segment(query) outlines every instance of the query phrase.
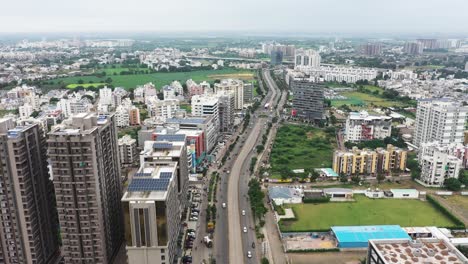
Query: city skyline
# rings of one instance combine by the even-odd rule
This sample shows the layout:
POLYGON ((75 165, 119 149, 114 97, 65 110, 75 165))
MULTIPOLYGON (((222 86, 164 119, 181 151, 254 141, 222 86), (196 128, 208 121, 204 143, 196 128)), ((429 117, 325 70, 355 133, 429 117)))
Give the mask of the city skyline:
POLYGON ((141 0, 134 1, 130 4, 120 4, 110 0, 96 1, 85 0, 72 5, 56 0, 50 0, 38 2, 28 0, 3 3, 4 10, 9 10, 8 15, 0 16, 0 33, 39 32, 198 32, 202 31, 275 32, 290 31, 308 33, 398 33, 434 34, 439 33, 466 33, 464 10, 468 10, 468 3, 461 0, 437 1, 409 1, 397 0, 383 8, 369 0, 360 0, 347 2, 335 0, 331 1, 320 0, 311 2, 303 0, 298 0, 286 5, 279 2, 261 1, 250 2, 245 0, 220 3, 212 0, 192 1, 184 1, 178 0, 164 3, 141 0), (12 23, 17 21, 22 23, 12 23))

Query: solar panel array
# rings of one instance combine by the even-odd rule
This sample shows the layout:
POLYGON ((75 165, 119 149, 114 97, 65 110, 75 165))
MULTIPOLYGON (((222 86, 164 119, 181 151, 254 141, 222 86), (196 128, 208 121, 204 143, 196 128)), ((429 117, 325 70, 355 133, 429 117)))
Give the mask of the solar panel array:
POLYGON ((161 135, 157 135, 156 141, 162 141, 179 142, 184 142, 186 137, 185 134, 165 134, 161 135))
POLYGON ((153 148, 156 149, 171 149, 173 145, 172 143, 168 142, 156 142, 153 144, 153 148))
POLYGON ((172 172, 161 172, 160 174, 160 178, 163 179, 171 179, 172 175, 172 172))
POLYGON ((133 192, 137 192, 158 191, 166 191, 170 182, 171 178, 161 178, 159 179, 133 179, 129 186, 128 187, 128 191, 133 192))
POLYGON ((134 177, 151 177, 152 175, 152 173, 150 173, 138 172, 134 174, 134 177))

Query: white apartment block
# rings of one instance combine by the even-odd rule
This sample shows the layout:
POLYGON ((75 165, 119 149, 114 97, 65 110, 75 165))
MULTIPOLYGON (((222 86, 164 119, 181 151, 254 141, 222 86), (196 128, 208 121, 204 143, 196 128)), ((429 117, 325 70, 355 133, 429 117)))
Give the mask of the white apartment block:
POLYGON ((462 161, 463 168, 468 168, 468 145, 463 145, 465 144, 459 143, 442 144, 439 142, 435 141, 433 142, 422 143, 419 148, 418 155, 418 160, 420 164, 422 161, 422 157, 427 156, 434 156, 435 152, 445 153, 451 156, 454 156, 462 161))
POLYGON ((421 155, 419 159, 420 161, 421 172, 421 176, 420 180, 426 184, 436 186, 442 186, 445 180, 449 178, 458 178, 460 170, 462 169, 462 160, 454 156, 438 151, 434 151, 432 155, 421 155))
POLYGON ((383 116, 371 115, 366 111, 359 112, 350 112, 348 117, 346 121, 345 136, 345 141, 357 142, 361 141, 377 139, 383 139, 387 137, 391 136, 391 124, 392 118, 387 116, 383 116))
POLYGON ((303 50, 305 49, 296 49, 295 54, 295 67, 297 70, 301 70, 304 68, 316 68, 320 67, 321 62, 321 58, 320 54, 316 51, 311 49, 303 50))
POLYGON ((182 95, 183 95, 184 91, 183 93, 183 87, 179 81, 173 81, 170 85, 174 90, 177 94, 182 95))
POLYGON ((118 140, 119 153, 121 165, 123 167, 135 164, 138 160, 138 156, 137 145, 136 140, 132 138, 128 135, 124 136, 118 140))
POLYGON ((165 100, 168 99, 174 99, 176 98, 176 94, 175 89, 174 89, 170 86, 167 85, 162 88, 163 92, 163 97, 165 100))
POLYGON ((464 131, 468 108, 467 106, 463 106, 460 102, 448 99, 427 99, 418 101, 413 143, 417 146, 419 146, 423 143, 437 141, 442 144, 457 143, 463 142, 464 138, 464 131))
POLYGON ((166 119, 175 117, 176 112, 180 109, 180 101, 176 99, 174 99, 160 100, 155 97, 152 97, 150 101, 149 99, 147 103, 148 113, 149 117, 159 117, 163 119, 164 120, 166 119))
POLYGON ((192 114, 194 116, 204 116, 211 115, 218 116, 218 106, 219 100, 217 96, 211 95, 194 95, 191 100, 192 114))
POLYGON ((129 126, 129 109, 127 106, 123 105, 119 105, 116 110, 115 113, 115 118, 116 126, 119 127, 125 127, 129 126))
POLYGON ((369 68, 353 67, 329 66, 323 66, 314 69, 310 68, 305 70, 306 73, 312 76, 317 77, 323 77, 324 81, 331 81, 340 82, 344 81, 348 83, 354 83, 360 80, 366 80, 371 81, 377 77, 378 71, 374 69, 369 68))
POLYGON ((104 87, 99 90, 99 104, 104 105, 112 105, 112 89, 110 88, 104 87))
POLYGON ((33 108, 32 106, 28 104, 24 104, 24 105, 19 107, 19 116, 21 119, 28 118, 33 112, 33 108))
POLYGON ((235 101, 235 109, 237 110, 241 110, 243 109, 244 101, 244 85, 243 81, 239 80, 228 79, 224 79, 219 83, 215 83, 214 86, 214 93, 225 91, 229 92, 229 91, 234 93, 235 101))
POLYGON ((208 81, 204 81, 199 84, 200 86, 203 90, 204 94, 211 94, 213 93, 213 89, 210 84, 210 83, 206 82, 208 81))

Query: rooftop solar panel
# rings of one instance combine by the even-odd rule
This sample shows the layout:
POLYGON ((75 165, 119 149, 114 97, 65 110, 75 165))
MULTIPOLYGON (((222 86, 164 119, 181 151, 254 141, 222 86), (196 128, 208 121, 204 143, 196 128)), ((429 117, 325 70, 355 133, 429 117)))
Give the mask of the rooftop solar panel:
POLYGON ((166 191, 170 182, 170 179, 133 179, 129 186, 128 187, 128 191, 133 192, 138 192, 157 191, 166 191))
POLYGON ((185 140, 185 134, 172 134, 166 135, 162 134, 164 135, 157 135, 156 141, 161 141, 178 142, 184 142, 185 140))
POLYGON ((153 144, 153 148, 156 149, 171 149, 173 145, 172 143, 168 142, 156 142, 153 144))
POLYGON ((163 179, 170 179, 172 176, 172 172, 161 172, 160 174, 160 178, 163 179))

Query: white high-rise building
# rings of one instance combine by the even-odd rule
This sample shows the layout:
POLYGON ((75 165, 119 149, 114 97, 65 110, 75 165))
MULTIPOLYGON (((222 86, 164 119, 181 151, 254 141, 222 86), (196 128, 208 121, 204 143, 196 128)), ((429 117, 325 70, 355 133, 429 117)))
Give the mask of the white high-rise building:
POLYGON ((222 92, 223 91, 232 92, 234 93, 235 101, 235 109, 237 110, 241 110, 243 109, 244 101, 244 85, 243 81, 239 80, 228 79, 224 79, 219 83, 215 83, 214 86, 214 93, 222 92))
POLYGON ((173 87, 167 85, 162 88, 163 92, 163 98, 166 99, 174 99, 176 98, 175 89, 173 89, 173 87))
POLYGON ((112 89, 106 87, 99 89, 99 95, 100 99, 99 100, 99 104, 104 105, 111 105, 112 103, 112 89))
POLYGON ((457 143, 463 142, 464 138, 464 131, 468 108, 467 106, 463 106, 460 102, 448 99, 425 99, 418 102, 413 142, 416 146, 420 146, 423 143, 437 141, 442 144, 457 143))
POLYGON ((303 50, 305 49, 297 49, 295 53, 295 68, 299 70, 303 68, 316 68, 320 67, 321 62, 321 58, 320 54, 316 51, 311 49, 303 50))

